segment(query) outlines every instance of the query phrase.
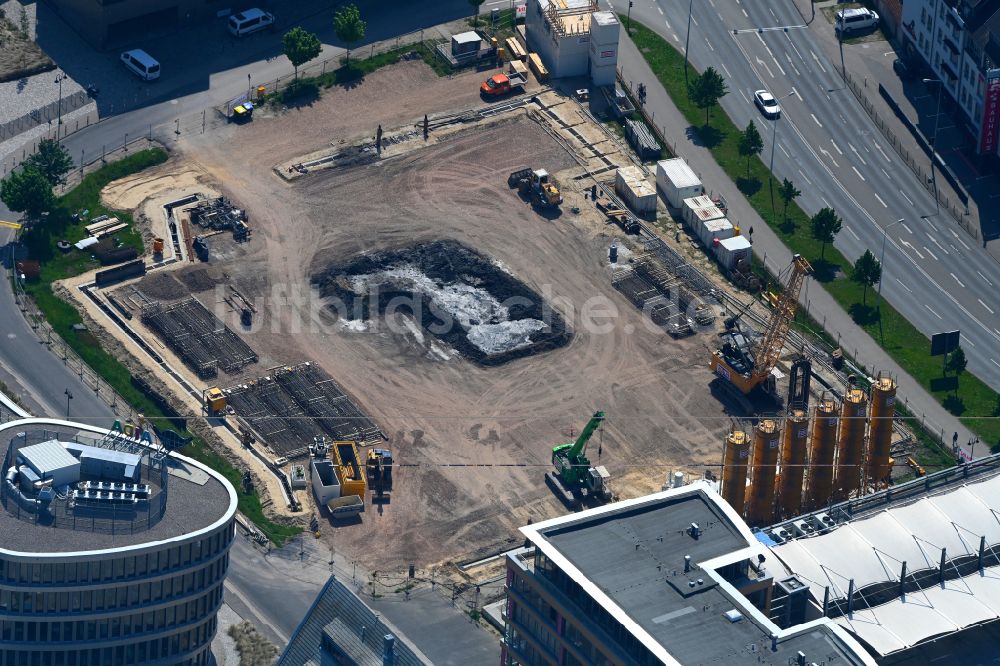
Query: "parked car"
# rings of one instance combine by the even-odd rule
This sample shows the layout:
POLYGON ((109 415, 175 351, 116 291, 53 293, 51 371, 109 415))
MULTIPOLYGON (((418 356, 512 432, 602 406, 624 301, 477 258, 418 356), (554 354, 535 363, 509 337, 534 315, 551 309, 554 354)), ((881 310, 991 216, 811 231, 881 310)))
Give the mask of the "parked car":
POLYGON ((252 8, 237 13, 230 16, 228 23, 228 27, 231 34, 238 37, 253 33, 273 25, 274 21, 274 16, 257 8, 252 8))
POLYGON ((897 76, 902 80, 911 80, 915 77, 916 69, 901 59, 897 58, 893 62, 893 69, 897 76))
POLYGON ((781 114, 781 108, 777 101, 769 91, 765 90, 756 90, 753 95, 754 103, 760 111, 766 118, 773 119, 778 119, 781 114))
POLYGON ((160 76, 161 69, 159 63, 147 53, 140 49, 134 49, 122 53, 120 57, 123 64, 131 71, 142 79, 148 81, 156 79, 160 76))
POLYGON ((858 31, 873 30, 878 26, 879 20, 879 15, 875 12, 866 8, 850 8, 836 12, 836 20, 835 27, 836 31, 843 35, 847 35, 853 32, 858 31))

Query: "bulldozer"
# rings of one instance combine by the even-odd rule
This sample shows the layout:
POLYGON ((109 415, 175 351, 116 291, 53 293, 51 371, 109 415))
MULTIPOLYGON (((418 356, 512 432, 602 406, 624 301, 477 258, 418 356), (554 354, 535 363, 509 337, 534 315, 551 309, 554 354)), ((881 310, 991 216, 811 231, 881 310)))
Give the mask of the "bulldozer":
POLYGON ((552 462, 556 471, 546 473, 545 478, 546 482, 565 504, 571 509, 577 509, 583 501, 603 503, 611 499, 612 495, 608 483, 610 475, 603 466, 593 467, 586 455, 586 448, 589 440, 605 418, 604 411, 597 411, 591 418, 583 430, 574 442, 558 445, 552 449, 552 462))
POLYGON ((511 173, 508 178, 509 187, 516 187, 521 195, 529 197, 533 205, 541 207, 558 207, 564 201, 557 184, 545 169, 538 169, 524 168, 511 173))

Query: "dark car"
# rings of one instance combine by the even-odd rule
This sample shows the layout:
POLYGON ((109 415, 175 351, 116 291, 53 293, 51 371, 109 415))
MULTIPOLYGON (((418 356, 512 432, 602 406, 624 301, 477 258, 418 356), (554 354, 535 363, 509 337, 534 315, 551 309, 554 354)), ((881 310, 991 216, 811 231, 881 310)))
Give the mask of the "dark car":
POLYGON ((901 80, 912 80, 914 77, 914 69, 903 60, 896 57, 893 62, 893 70, 901 80))

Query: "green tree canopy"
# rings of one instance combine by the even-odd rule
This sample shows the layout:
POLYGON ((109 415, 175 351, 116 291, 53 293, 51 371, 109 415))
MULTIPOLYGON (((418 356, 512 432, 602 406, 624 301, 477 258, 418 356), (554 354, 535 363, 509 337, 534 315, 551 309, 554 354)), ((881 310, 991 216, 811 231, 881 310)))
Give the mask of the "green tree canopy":
POLYGON ((321 51, 321 43, 317 36, 299 27, 294 27, 283 36, 282 42, 283 52, 295 69, 295 77, 297 81, 297 71, 299 66, 317 57, 321 51))
POLYGON ((63 145, 55 140, 44 139, 39 142, 37 152, 25 160, 25 164, 34 166, 46 179, 53 186, 58 185, 66 174, 74 168, 73 160, 63 145))
POLYGON ((784 205, 783 216, 783 222, 787 224, 787 210, 790 203, 801 195, 801 191, 795 188, 794 184, 789 180, 785 178, 779 190, 779 195, 782 200, 784 205))
POLYGON ((763 140, 754 122, 751 120, 740 136, 738 147, 739 154, 747 158, 747 177, 749 180, 750 174, 750 162, 753 157, 760 154, 764 148, 763 140))
POLYGON ((689 97, 698 107, 706 110, 705 125, 708 125, 710 109, 716 105, 728 92, 724 79, 713 67, 709 67, 692 81, 689 87, 689 97))
POLYGON ((51 210, 55 204, 55 197, 52 190, 52 186, 46 178, 34 165, 26 164, 21 170, 12 172, 0 182, 0 199, 11 211, 22 212, 30 219, 38 219, 42 212, 51 210))
POLYGON ((863 298, 863 303, 866 304, 867 290, 871 287, 879 283, 881 279, 882 268, 880 263, 868 249, 864 254, 855 262, 852 279, 864 287, 863 298))
POLYGON ((821 261, 824 257, 826 244, 832 243, 837 233, 839 233, 842 227, 842 220, 837 215, 834 210, 828 207, 824 207, 813 216, 811 220, 812 237, 821 242, 821 261))
POLYGON ((474 8, 474 18, 473 27, 477 26, 478 22, 479 8, 483 4, 485 0, 468 0, 469 4, 474 8))
POLYGON ((967 364, 967 359, 963 349, 959 347, 948 356, 946 363, 946 370, 955 374, 956 378, 956 383, 955 388, 957 394, 958 384, 958 379, 962 373, 966 370, 967 364))
POLYGON ((340 41, 344 42, 347 47, 347 60, 349 61, 351 46, 364 38, 366 31, 366 23, 361 17, 360 12, 356 5, 350 3, 337 11, 334 17, 334 27, 335 33, 340 41))

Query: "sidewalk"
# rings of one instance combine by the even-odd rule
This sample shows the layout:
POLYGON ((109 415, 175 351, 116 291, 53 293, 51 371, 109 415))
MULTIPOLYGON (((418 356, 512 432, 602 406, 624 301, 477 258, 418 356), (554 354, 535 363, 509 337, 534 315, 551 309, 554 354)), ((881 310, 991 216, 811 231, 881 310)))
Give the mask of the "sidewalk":
MULTIPOLYGON (((900 155, 905 154, 925 174, 931 173, 931 159, 912 133, 896 115, 879 91, 880 83, 909 121, 918 128, 928 143, 934 132, 936 113, 936 92, 918 80, 903 83, 891 66, 897 55, 891 42, 878 39, 854 44, 844 44, 843 52, 845 68, 867 102, 862 105, 878 117, 878 125, 886 127, 893 137, 889 142, 900 155)), ((992 195, 1000 189, 1000 176, 980 173, 963 152, 970 138, 962 128, 957 126, 961 111, 950 111, 946 94, 942 101, 937 140, 939 154, 969 194, 968 215, 964 215, 963 206, 959 197, 947 180, 938 173, 936 180, 941 197, 959 210, 959 217, 979 234, 978 241, 996 260, 1000 262, 1000 211, 993 204, 992 195)), ((840 63, 839 45, 833 27, 820 9, 830 3, 823 2, 816 5, 816 17, 809 26, 810 33, 832 63, 840 63)), ((810 16, 809 0, 792 0, 807 23, 810 16)), ((942 215, 948 216, 942 205, 942 215)))
MULTIPOLYGON (((780 241, 774 232, 757 213, 717 163, 709 150, 693 143, 687 130, 690 125, 673 103, 657 80, 643 57, 630 39, 622 39, 619 48, 619 65, 626 81, 644 82, 647 90, 647 108, 655 113, 657 124, 664 127, 678 156, 683 157, 702 180, 708 190, 720 193, 725 197, 732 217, 740 220, 742 227, 754 227, 754 253, 761 258, 766 257, 766 265, 775 275, 791 263, 792 254, 780 241)), ((959 442, 969 442, 974 435, 929 394, 908 374, 865 332, 856 325, 848 314, 818 283, 809 279, 799 300, 813 318, 822 323, 830 334, 840 340, 844 350, 873 374, 880 372, 890 374, 898 380, 898 393, 909 410, 924 423, 925 427, 949 446, 953 432, 958 432, 959 442)))

